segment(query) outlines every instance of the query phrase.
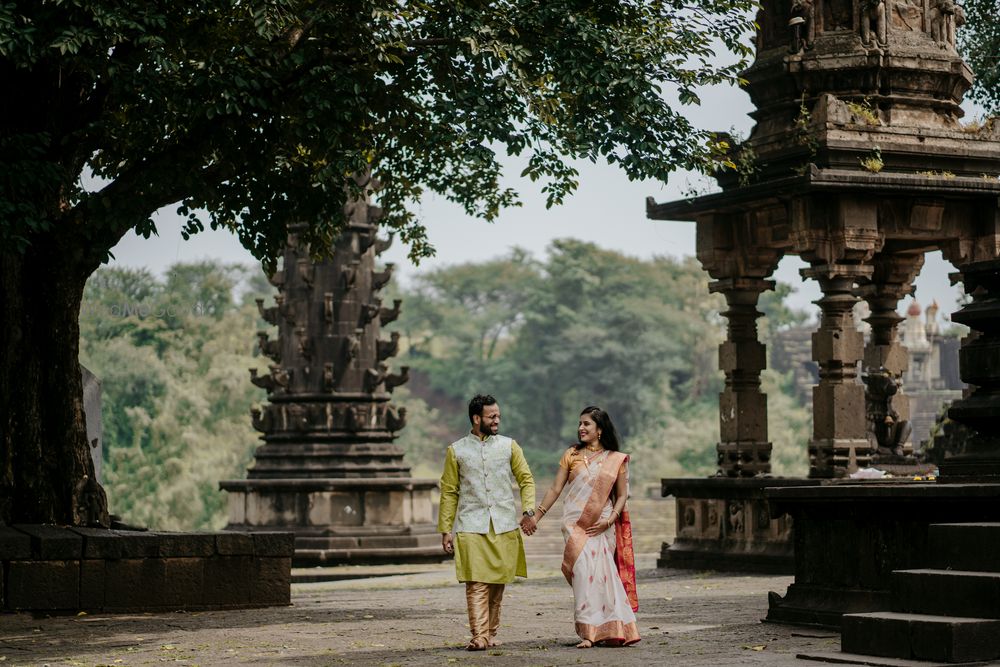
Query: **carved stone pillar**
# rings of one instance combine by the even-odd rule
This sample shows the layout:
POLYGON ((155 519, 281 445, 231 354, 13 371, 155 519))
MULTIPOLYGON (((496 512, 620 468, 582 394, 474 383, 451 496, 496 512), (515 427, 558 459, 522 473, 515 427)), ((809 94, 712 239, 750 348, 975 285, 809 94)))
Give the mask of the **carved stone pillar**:
POLYGON ((842 477, 859 466, 867 465, 870 459, 865 412, 865 389, 857 380, 857 363, 863 356, 863 335, 854 328, 852 310, 857 301, 855 283, 872 275, 872 267, 861 264, 830 263, 814 265, 801 271, 802 277, 817 279, 824 296, 815 303, 821 308, 820 326, 812 338, 813 358, 819 366, 819 383, 813 390, 813 439, 809 442, 810 478, 842 477))
POLYGON ((872 277, 863 283, 856 293, 868 303, 871 314, 865 321, 871 326, 870 340, 865 347, 862 365, 863 376, 866 386, 866 410, 869 437, 874 451, 880 456, 902 456, 912 453, 909 424, 910 412, 909 399, 903 391, 902 378, 908 366, 908 352, 898 339, 897 326, 903 319, 897 312, 899 300, 913 292, 912 282, 923 265, 924 254, 893 254, 882 252, 872 259, 872 277))
POLYGON ((947 459, 940 466, 941 480, 951 482, 1000 481, 1000 259, 968 263, 959 268, 965 291, 973 300, 951 316, 952 320, 967 326, 972 330, 963 342, 960 352, 960 371, 962 380, 972 386, 967 395, 953 403, 948 412, 950 418, 972 429, 975 433, 969 438, 963 453, 947 459))
POLYGON ((760 389, 760 373, 766 366, 766 346, 758 340, 757 319, 763 315, 756 308, 761 292, 774 288, 774 281, 757 278, 730 278, 710 283, 710 291, 724 294, 729 309, 722 313, 728 320, 727 340, 719 346, 719 365, 725 376, 725 388, 719 399, 720 427, 720 441, 717 446, 719 475, 729 477, 750 477, 770 473, 771 467, 770 461, 772 445, 768 440, 767 423, 767 397, 760 389))

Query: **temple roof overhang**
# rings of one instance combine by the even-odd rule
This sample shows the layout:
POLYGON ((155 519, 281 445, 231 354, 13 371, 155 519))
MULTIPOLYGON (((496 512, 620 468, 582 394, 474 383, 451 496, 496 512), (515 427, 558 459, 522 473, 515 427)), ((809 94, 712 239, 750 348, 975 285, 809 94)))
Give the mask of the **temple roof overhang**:
POLYGON ((700 217, 716 213, 729 214, 768 207, 793 198, 814 194, 837 193, 851 193, 864 196, 909 197, 948 199, 970 199, 997 198, 1000 205, 1000 178, 896 173, 877 174, 848 169, 823 169, 812 165, 806 173, 749 185, 697 197, 658 203, 651 196, 646 199, 647 218, 654 220, 695 221, 700 217))

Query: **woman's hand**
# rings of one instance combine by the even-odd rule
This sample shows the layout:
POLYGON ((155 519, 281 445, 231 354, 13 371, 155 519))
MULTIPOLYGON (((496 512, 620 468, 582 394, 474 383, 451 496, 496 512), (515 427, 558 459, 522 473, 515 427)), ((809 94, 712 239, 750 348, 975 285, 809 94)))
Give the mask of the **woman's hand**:
POLYGON ((586 529, 586 534, 590 537, 598 536, 607 530, 610 526, 609 520, 605 519, 599 519, 596 523, 586 529))

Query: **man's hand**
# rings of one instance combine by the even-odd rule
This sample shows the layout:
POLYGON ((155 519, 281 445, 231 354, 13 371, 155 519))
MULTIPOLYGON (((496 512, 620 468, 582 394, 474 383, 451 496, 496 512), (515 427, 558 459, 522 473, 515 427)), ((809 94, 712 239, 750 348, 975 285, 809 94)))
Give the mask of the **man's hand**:
POLYGON ((442 533, 442 545, 443 549, 446 554, 453 554, 454 550, 453 537, 451 533, 442 533))
POLYGON ((520 526, 525 535, 531 536, 537 530, 537 523, 534 517, 530 517, 524 514, 520 522, 520 526))

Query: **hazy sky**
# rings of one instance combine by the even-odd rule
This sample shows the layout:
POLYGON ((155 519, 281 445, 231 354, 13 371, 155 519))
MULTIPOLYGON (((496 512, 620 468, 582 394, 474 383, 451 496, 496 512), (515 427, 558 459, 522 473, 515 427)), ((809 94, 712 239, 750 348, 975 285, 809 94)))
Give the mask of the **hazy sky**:
MULTIPOLYGON (((616 168, 604 164, 578 163, 580 188, 565 205, 547 211, 534 183, 516 178, 521 169, 511 162, 508 181, 521 192, 524 206, 506 211, 492 224, 466 216, 459 207, 437 197, 428 197, 419 210, 438 255, 414 267, 406 257, 406 248, 397 242, 381 259, 397 263, 397 275, 404 281, 419 272, 466 261, 479 261, 505 254, 517 245, 541 257, 553 239, 573 237, 633 256, 646 258, 658 255, 682 256, 695 254, 694 223, 652 221, 645 218, 645 198, 650 195, 660 202, 681 198, 690 185, 700 183, 699 176, 679 173, 666 184, 652 181, 631 182, 616 168)), ((229 232, 206 231, 185 242, 180 235, 182 220, 172 212, 177 206, 168 207, 156 214, 159 236, 146 240, 130 232, 114 249, 114 266, 145 267, 158 274, 175 262, 208 259, 221 262, 254 263, 253 258, 229 232)), ((753 124, 747 113, 753 109, 747 95, 738 89, 720 87, 704 92, 702 107, 688 107, 688 116, 700 127, 716 130, 734 128, 746 135, 753 124)), ((936 299, 945 315, 955 310, 957 291, 949 285, 947 274, 954 269, 936 253, 929 254, 917 283, 917 298, 924 306, 936 299)), ((794 306, 816 312, 811 302, 821 296, 814 282, 801 280, 797 270, 806 264, 796 257, 785 257, 774 277, 796 288, 791 300, 794 306)), ((902 311, 910 304, 908 299, 901 304, 902 311)))

